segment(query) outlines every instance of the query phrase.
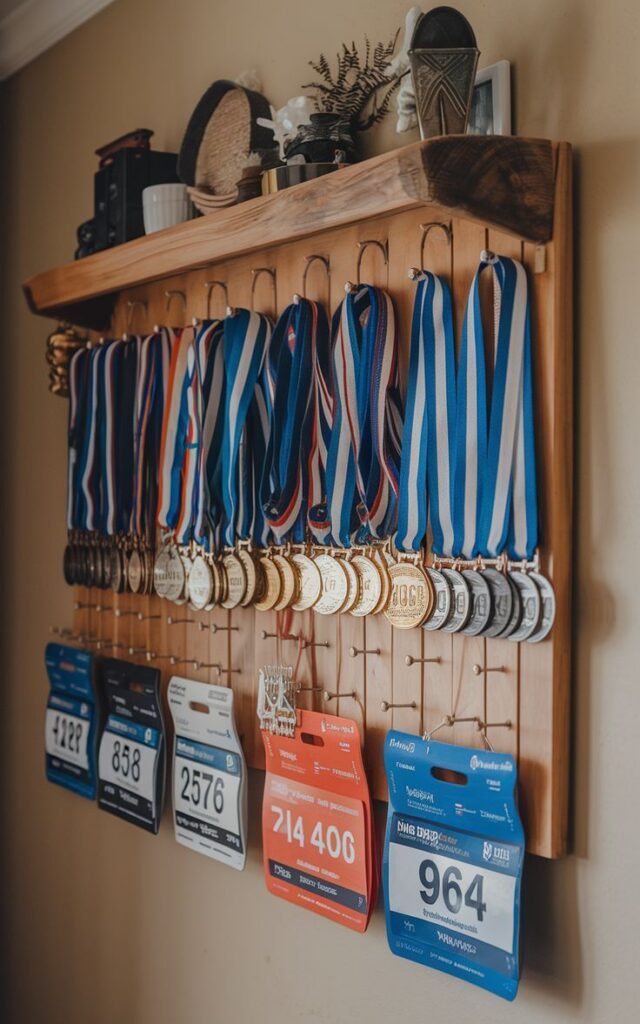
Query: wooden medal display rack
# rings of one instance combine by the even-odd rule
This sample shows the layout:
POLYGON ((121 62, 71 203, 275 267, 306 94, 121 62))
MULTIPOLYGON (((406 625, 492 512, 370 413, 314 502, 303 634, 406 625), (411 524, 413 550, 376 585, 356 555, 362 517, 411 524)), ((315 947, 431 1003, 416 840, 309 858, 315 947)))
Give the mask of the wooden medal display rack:
POLYGON ((345 282, 357 278, 389 290, 397 309, 402 381, 406 379, 414 285, 407 272, 419 264, 448 278, 453 296, 457 340, 469 288, 483 248, 521 260, 528 269, 532 298, 534 382, 542 571, 553 581, 558 614, 550 637, 538 644, 393 628, 382 614, 361 619, 348 615, 325 617, 312 613, 261 613, 251 608, 205 613, 150 597, 77 588, 74 633, 107 654, 157 665, 166 681, 174 673, 234 687, 239 730, 249 765, 263 768, 263 750, 256 712, 258 670, 263 664, 292 663, 300 686, 299 705, 342 715, 359 721, 374 796, 386 800, 382 745, 389 727, 423 734, 439 727, 438 740, 513 753, 519 762, 519 798, 529 852, 556 858, 566 853, 571 632, 572 432, 572 253, 571 150, 567 144, 514 138, 452 136, 417 143, 274 195, 255 199, 33 277, 23 286, 32 311, 101 331, 150 331, 155 323, 180 324, 205 315, 224 316, 226 304, 251 306, 275 318, 305 283, 307 296, 322 301, 331 312, 341 300, 345 282), (435 222, 449 231, 427 229, 435 222))

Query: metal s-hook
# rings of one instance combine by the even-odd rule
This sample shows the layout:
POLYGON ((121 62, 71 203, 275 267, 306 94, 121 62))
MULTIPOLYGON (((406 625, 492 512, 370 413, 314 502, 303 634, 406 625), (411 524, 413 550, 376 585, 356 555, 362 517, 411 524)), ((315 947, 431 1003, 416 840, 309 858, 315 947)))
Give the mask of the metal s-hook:
POLYGON ((430 232, 435 229, 439 229, 443 231, 447 239, 447 243, 450 247, 452 243, 452 232, 450 223, 434 221, 419 225, 422 233, 420 248, 420 269, 414 267, 409 270, 408 275, 411 280, 415 280, 425 273, 424 260, 424 251, 427 238, 430 232))
POLYGON ((216 287, 222 289, 223 293, 227 316, 233 316, 234 312, 233 308, 229 305, 229 298, 228 287, 225 281, 218 280, 205 281, 205 288, 207 293, 206 304, 206 315, 207 319, 211 318, 210 310, 211 298, 212 292, 216 287))
POLYGON ((277 305, 276 298, 276 271, 274 267, 260 267, 251 269, 252 280, 251 289, 250 310, 254 311, 255 292, 256 282, 261 274, 267 274, 271 277, 274 301, 274 306, 277 305))
MULTIPOLYGON (((302 298, 306 299, 306 288, 307 276, 311 265, 315 262, 320 262, 324 266, 328 279, 330 276, 330 262, 329 258, 318 254, 312 254, 305 257, 306 264, 302 276, 302 298)), ((295 293, 293 297, 293 302, 298 304, 301 298, 300 294, 295 293)))
POLYGON ((148 306, 147 302, 143 300, 133 299, 127 301, 127 314, 126 318, 125 331, 122 336, 122 340, 126 342, 131 334, 131 328, 133 317, 133 313, 136 308, 140 308, 146 313, 148 306))
POLYGON ((360 286, 361 269, 362 259, 367 248, 374 245, 382 253, 384 264, 387 267, 389 259, 389 244, 387 239, 383 242, 375 239, 368 239, 357 242, 358 250, 359 250, 356 265, 356 286, 351 282, 347 282, 345 286, 345 292, 351 292, 356 287, 360 286))

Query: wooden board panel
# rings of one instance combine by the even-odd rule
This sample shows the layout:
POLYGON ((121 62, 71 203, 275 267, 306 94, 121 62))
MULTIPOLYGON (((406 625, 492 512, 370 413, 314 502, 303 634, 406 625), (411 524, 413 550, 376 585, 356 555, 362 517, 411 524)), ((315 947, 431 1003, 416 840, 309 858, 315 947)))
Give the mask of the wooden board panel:
MULTIPOLYGON (((386 797, 382 748, 389 727, 437 734, 439 739, 481 747, 484 741, 475 720, 489 723, 488 738, 495 749, 512 752, 519 760, 521 805, 530 852, 556 858, 566 851, 569 704, 572 433, 571 242, 571 158, 569 146, 555 147, 557 165, 554 236, 544 248, 546 267, 541 270, 539 249, 518 237, 435 206, 395 210, 281 245, 265 248, 119 294, 114 327, 120 330, 127 315, 127 300, 144 298, 147 311, 135 310, 137 330, 167 318, 165 292, 178 287, 187 293, 187 317, 206 314, 207 280, 227 282, 231 304, 251 304, 252 268, 275 267, 275 291, 267 274, 257 280, 254 295, 255 306, 275 316, 287 305, 294 290, 301 290, 305 257, 316 253, 330 258, 329 277, 318 262, 308 271, 307 294, 335 307, 340 300, 345 280, 355 278, 358 243, 372 238, 389 244, 388 266, 376 247, 369 248, 362 258, 362 278, 389 288, 397 308, 401 375, 406 375, 414 286, 406 272, 420 260, 421 223, 436 220, 451 225, 452 246, 441 231, 430 232, 424 251, 425 266, 451 280, 458 339, 466 295, 484 246, 525 260, 533 294, 535 395, 541 515, 542 567, 554 582, 559 613, 551 636, 543 644, 531 645, 414 630, 394 632, 384 618, 322 617, 313 613, 285 616, 245 609, 198 613, 170 606, 156 598, 78 590, 73 632, 120 643, 113 653, 145 660, 147 650, 163 673, 163 686, 173 671, 234 687, 239 725, 249 764, 263 768, 263 750, 255 712, 257 673, 260 665, 284 661, 294 666, 302 706, 333 711, 356 720, 361 728, 373 793, 386 797), (472 720, 446 725, 447 715, 472 720), (190 620, 169 626, 167 615, 190 620), (169 655, 180 661, 172 667, 169 655)), ((221 288, 211 293, 211 312, 222 315, 226 300, 221 288)), ((186 319, 177 299, 169 311, 173 323, 186 319)))

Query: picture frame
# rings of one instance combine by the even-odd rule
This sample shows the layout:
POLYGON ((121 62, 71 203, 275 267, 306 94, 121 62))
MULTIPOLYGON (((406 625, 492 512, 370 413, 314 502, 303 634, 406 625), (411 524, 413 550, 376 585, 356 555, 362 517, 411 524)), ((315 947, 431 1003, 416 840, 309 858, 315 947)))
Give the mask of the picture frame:
POLYGON ((501 60, 477 72, 473 92, 471 109, 467 130, 467 134, 486 135, 512 135, 511 90, 511 63, 507 60, 501 60))

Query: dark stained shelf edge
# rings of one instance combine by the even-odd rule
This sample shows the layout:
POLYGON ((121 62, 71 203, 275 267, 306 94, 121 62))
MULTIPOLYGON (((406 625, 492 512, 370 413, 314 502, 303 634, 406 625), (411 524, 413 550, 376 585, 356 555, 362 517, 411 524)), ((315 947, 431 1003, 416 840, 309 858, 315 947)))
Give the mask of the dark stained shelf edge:
POLYGON ((23 286, 29 307, 35 313, 98 330, 106 328, 117 293, 125 289, 348 224, 425 205, 512 233, 527 241, 543 244, 551 239, 553 230, 555 145, 548 141, 501 136, 444 136, 409 145, 279 193, 251 200, 30 277, 23 286))

